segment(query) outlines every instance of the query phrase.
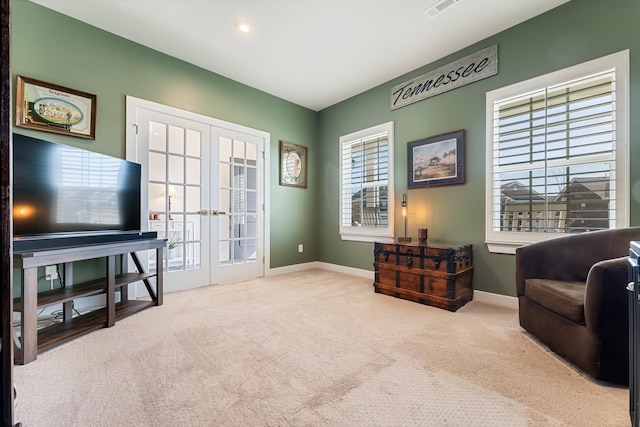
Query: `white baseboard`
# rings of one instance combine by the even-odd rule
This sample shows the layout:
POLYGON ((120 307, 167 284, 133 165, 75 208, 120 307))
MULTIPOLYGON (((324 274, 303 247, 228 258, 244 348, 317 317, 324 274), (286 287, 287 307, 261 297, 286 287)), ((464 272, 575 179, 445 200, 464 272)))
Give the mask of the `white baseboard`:
MULTIPOLYGON (((316 261, 312 262, 270 269, 268 275, 277 275, 303 271, 314 269, 321 269, 328 270, 374 280, 374 271, 365 270, 361 269, 316 261)), ((516 297, 502 295, 484 291, 474 290, 474 301, 500 306, 513 309, 518 309, 518 301, 516 297)))
POLYGON ((374 279, 374 272, 366 270, 316 261, 313 262, 298 264, 270 269, 266 275, 271 276, 296 272, 305 271, 313 269, 322 269, 341 273, 366 278, 372 280, 374 279))
POLYGON ((271 268, 267 271, 265 273, 266 276, 273 276, 291 273, 309 270, 317 268, 321 268, 318 266, 319 262, 310 262, 308 263, 297 264, 281 267, 275 268, 271 268))
POLYGON ((334 264, 321 262, 317 262, 316 268, 337 272, 369 279, 373 281, 374 279, 374 271, 366 270, 350 267, 343 266, 334 264))
POLYGON ((504 307, 518 310, 518 299, 515 297, 498 294, 482 291, 474 290, 473 299, 475 301, 504 307))

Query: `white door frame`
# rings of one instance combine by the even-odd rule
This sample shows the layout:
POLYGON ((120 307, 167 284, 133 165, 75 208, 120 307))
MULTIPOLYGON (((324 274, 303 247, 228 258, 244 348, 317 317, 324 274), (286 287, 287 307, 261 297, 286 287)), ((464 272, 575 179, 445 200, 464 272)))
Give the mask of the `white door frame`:
MULTIPOLYGON (((139 109, 152 111, 201 122, 211 126, 252 135, 264 139, 264 160, 263 164, 264 176, 264 204, 263 223, 264 235, 263 241, 264 267, 264 276, 270 275, 270 181, 270 133, 229 122, 196 113, 138 98, 126 95, 126 106, 125 155, 127 160, 138 162, 137 155, 137 118, 139 109)), ((141 197, 144 201, 148 198, 148 186, 143 184, 141 197)), ((144 232, 148 226, 148 221, 142 221, 144 232)), ((144 209, 142 219, 146 219, 144 209)))

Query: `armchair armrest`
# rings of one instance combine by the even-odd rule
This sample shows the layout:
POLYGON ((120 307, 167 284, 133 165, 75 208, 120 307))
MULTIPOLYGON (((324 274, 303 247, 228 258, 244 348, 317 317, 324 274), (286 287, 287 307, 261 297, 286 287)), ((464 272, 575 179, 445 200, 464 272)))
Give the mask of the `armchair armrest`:
POLYGON ((627 308, 628 304, 628 293, 626 289, 628 278, 628 256, 600 261, 593 265, 589 272, 586 283, 584 307, 586 325, 590 333, 600 336, 605 327, 614 327, 614 318, 621 322, 628 322, 627 308))

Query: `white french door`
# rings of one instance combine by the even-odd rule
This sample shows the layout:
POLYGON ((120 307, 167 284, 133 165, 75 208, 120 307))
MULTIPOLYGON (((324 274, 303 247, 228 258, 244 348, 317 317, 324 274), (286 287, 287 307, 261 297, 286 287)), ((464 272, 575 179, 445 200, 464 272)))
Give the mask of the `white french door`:
MULTIPOLYGON (((210 245, 208 240, 210 224, 209 217, 200 214, 209 205, 210 191, 207 166, 210 155, 209 128, 206 124, 150 110, 141 110, 138 119, 138 161, 142 164, 143 185, 146 177, 147 196, 143 198, 143 211, 146 215, 142 222, 148 224, 148 230, 158 232, 158 237, 167 239, 168 244, 163 268, 166 272, 165 277, 165 289, 169 291, 187 289, 209 283, 209 266, 208 262, 210 245)), ((151 270, 158 268, 152 258, 148 263, 151 270)))
POLYGON ((251 135, 220 128, 212 128, 212 171, 217 169, 218 173, 213 175, 211 180, 213 191, 217 196, 213 196, 212 205, 218 205, 214 210, 218 218, 218 223, 212 226, 212 242, 218 242, 212 249, 211 264, 215 266, 216 276, 221 283, 239 280, 249 277, 260 277, 263 271, 263 249, 259 239, 263 234, 263 204, 264 182, 261 178, 263 144, 261 138, 251 135))
MULTIPOLYGON (((147 230, 157 232, 159 237, 167 239, 168 243, 164 264, 164 288, 166 292, 263 276, 265 267, 264 184, 265 133, 192 113, 133 98, 127 96, 127 158, 142 164, 143 187, 142 198, 143 224, 147 224, 147 230)), ((147 262, 150 269, 160 268, 151 257, 147 262)))

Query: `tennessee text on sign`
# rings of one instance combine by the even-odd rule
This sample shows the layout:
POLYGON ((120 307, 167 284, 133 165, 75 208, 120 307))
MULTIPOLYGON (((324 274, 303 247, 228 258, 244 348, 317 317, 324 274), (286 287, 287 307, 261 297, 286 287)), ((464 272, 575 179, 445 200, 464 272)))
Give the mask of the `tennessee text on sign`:
POLYGON ((498 45, 493 45, 454 62, 395 86, 391 89, 390 100, 390 108, 393 110, 474 82, 494 75, 498 73, 498 45))

